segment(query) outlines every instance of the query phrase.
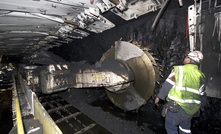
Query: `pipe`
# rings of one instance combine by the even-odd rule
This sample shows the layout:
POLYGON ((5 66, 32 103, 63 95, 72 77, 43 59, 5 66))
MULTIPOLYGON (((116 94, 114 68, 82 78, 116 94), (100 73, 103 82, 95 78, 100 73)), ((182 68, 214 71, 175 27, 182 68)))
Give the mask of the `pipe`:
POLYGON ((154 31, 156 26, 158 23, 160 19, 160 18, 163 14, 170 1, 171 0, 166 0, 163 5, 159 12, 158 13, 152 25, 151 30, 154 31))

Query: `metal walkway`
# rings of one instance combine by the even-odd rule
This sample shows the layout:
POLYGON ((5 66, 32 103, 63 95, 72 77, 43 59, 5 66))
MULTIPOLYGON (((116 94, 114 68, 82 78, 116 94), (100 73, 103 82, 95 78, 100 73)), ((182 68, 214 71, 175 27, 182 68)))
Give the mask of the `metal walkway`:
POLYGON ((27 131, 35 131, 40 129, 45 134, 52 134, 50 133, 62 134, 110 134, 111 132, 103 127, 74 107, 67 102, 56 94, 45 95, 43 94, 36 95, 30 88, 27 84, 25 80, 18 74, 14 76, 13 103, 13 107, 14 121, 15 119, 14 125, 17 126, 12 132, 18 132, 19 134, 24 134, 27 128, 26 122, 28 116, 33 123, 36 120, 40 122, 41 126, 37 126, 27 131), (29 115, 32 115, 31 119, 29 115), (22 129, 22 133, 21 132, 22 129))
POLYGON ((99 124, 98 124, 87 116, 71 105, 66 101, 60 97, 56 94, 52 95, 39 95, 38 97, 40 102, 45 109, 51 117, 55 122, 60 129, 64 134, 71 134, 69 133, 80 134, 86 133, 89 134, 110 134, 111 132, 106 129, 99 124))

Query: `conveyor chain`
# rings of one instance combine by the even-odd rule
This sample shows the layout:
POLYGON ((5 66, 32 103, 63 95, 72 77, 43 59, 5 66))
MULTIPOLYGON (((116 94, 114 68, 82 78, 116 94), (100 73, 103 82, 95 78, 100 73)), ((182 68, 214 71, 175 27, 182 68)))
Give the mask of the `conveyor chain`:
POLYGON ((66 101, 62 98, 56 94, 54 95, 39 95, 39 100, 44 108, 55 122, 60 129, 64 134, 68 133, 68 134, 72 133, 77 134, 81 134, 85 133, 90 134, 104 134, 112 133, 106 129, 87 116, 71 105, 66 101))

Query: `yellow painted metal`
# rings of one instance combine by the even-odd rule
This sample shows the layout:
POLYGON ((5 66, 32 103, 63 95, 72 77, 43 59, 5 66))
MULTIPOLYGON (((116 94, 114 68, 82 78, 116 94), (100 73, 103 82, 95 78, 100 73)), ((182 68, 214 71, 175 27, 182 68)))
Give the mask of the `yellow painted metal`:
MULTIPOLYGON (((33 115, 34 113, 34 118, 39 120, 43 127, 43 134, 62 134, 61 130, 58 127, 44 108, 39 101, 38 98, 34 92, 30 90, 27 84, 22 78, 19 74, 19 76, 22 89, 23 88, 27 88, 25 94, 28 95, 32 95, 33 97, 28 96, 31 98, 32 98, 33 107, 32 107, 34 112, 33 115), (32 92, 31 94, 27 94, 27 90, 28 92, 32 92)), ((16 111, 16 116, 17 114, 18 113, 20 113, 16 111)), ((20 134, 24 134, 22 133, 17 133, 20 134)), ((19 108, 19 103, 18 106, 19 108)), ((17 111, 17 108, 16 109, 17 111)))
POLYGON ((34 93, 33 99, 34 97, 34 114, 35 118, 39 120, 41 123, 43 127, 43 134, 62 134, 61 130, 60 130, 56 124, 52 119, 44 108, 38 100, 36 95, 34 93))
POLYGON ((16 117, 17 121, 16 119, 17 123, 17 133, 20 134, 24 134, 24 129, 22 119, 21 113, 20 106, 18 98, 17 97, 15 101, 16 105, 16 117))
POLYGON ((16 113, 16 117, 17 131, 18 134, 24 134, 24 129, 22 117, 20 106, 19 100, 18 96, 15 82, 15 78, 14 73, 12 77, 13 77, 13 90, 14 88, 13 92, 14 96, 14 100, 13 102, 15 106, 16 113))

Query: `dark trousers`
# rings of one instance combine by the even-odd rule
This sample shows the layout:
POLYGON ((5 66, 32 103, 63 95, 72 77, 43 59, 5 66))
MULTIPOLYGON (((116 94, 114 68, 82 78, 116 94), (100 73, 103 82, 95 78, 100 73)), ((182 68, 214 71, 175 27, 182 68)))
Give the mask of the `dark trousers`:
POLYGON ((184 112, 182 108, 178 105, 178 107, 179 111, 177 112, 170 112, 169 109, 165 118, 165 127, 168 134, 178 134, 178 130, 179 132, 179 134, 191 134, 190 128, 191 126, 191 122, 192 116, 189 115, 184 112))

